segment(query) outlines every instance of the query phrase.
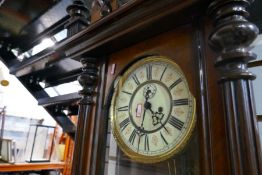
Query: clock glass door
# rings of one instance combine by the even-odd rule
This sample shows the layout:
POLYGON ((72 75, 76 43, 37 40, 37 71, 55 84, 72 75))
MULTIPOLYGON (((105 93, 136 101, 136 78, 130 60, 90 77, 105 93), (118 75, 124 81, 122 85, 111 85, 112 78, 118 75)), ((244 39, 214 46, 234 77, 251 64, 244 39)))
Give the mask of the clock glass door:
POLYGON ((199 164, 197 130, 195 127, 196 120, 195 111, 195 99, 191 93, 186 79, 181 68, 170 59, 160 56, 151 56, 142 59, 131 66, 114 82, 114 89, 109 112, 109 118, 107 140, 105 175, 118 175, 127 174, 131 175, 135 174, 144 175, 199 175, 199 164))
POLYGON ((199 153, 198 146, 197 132, 193 134, 193 135, 188 145, 180 154, 173 157, 168 160, 159 163, 145 164, 134 161, 124 154, 121 150, 117 145, 113 136, 111 129, 111 122, 109 117, 108 126, 107 138, 106 153, 105 160, 104 175, 200 175, 199 168, 200 165, 198 151, 199 153))

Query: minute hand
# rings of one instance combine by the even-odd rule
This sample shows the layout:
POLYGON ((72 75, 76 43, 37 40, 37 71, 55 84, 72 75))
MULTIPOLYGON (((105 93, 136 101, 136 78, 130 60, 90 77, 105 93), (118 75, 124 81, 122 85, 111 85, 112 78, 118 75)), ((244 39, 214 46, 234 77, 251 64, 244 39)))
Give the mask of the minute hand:
POLYGON ((146 110, 147 109, 144 109, 143 118, 142 119, 141 128, 143 128, 143 124, 145 116, 146 110))
POLYGON ((146 92, 144 107, 144 111, 141 125, 141 129, 143 126, 143 124, 145 117, 146 110, 148 109, 147 105, 148 107, 147 103, 148 105, 149 94, 148 96, 149 91, 146 92))

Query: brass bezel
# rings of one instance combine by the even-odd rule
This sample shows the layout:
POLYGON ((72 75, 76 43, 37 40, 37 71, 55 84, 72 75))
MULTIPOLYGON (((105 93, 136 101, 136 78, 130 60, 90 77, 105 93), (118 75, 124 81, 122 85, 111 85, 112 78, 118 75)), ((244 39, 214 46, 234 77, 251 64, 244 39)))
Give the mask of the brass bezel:
POLYGON ((120 148, 127 156, 136 161, 142 163, 155 163, 163 161, 168 159, 172 157, 176 154, 182 151, 188 142, 192 134, 196 124, 195 108, 196 104, 195 99, 191 93, 189 89, 189 87, 187 81, 185 81, 187 87, 192 101, 192 118, 188 126, 186 133, 183 138, 175 147, 168 151, 163 154, 155 156, 148 156, 140 154, 136 152, 135 152, 127 146, 121 137, 119 131, 116 126, 115 103, 117 97, 120 91, 123 84, 128 77, 133 71, 147 63, 152 62, 164 62, 173 66, 180 72, 184 79, 185 80, 186 80, 185 76, 180 67, 172 60, 166 57, 162 56, 150 56, 138 61, 131 66, 120 78, 117 85, 116 85, 114 93, 111 102, 110 111, 112 130, 113 135, 120 148))

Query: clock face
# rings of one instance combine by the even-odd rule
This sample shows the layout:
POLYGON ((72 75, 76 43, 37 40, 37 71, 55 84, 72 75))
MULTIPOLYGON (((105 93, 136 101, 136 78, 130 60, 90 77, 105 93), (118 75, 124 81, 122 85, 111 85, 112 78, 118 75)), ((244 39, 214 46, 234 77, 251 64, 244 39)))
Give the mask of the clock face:
POLYGON ((187 142, 191 134, 195 124, 195 101, 189 90, 187 82, 180 68, 172 61, 164 57, 156 56, 145 58, 138 62, 128 69, 128 71, 121 77, 116 91, 113 98, 111 106, 112 120, 112 125, 113 133, 121 149, 130 157, 140 162, 149 163, 158 162, 169 158, 182 149, 187 142))

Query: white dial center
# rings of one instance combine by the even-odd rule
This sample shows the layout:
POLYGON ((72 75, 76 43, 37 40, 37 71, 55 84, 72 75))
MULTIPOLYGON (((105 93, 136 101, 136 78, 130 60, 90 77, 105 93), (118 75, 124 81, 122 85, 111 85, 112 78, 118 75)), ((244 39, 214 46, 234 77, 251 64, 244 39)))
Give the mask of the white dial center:
POLYGON ((171 110, 171 95, 166 86, 160 82, 152 80, 142 84, 136 90, 130 101, 130 113, 131 121, 137 129, 144 133, 151 133, 155 132, 163 127, 167 121, 169 116, 170 116, 171 110), (140 109, 141 107, 142 105, 142 110, 140 109))

